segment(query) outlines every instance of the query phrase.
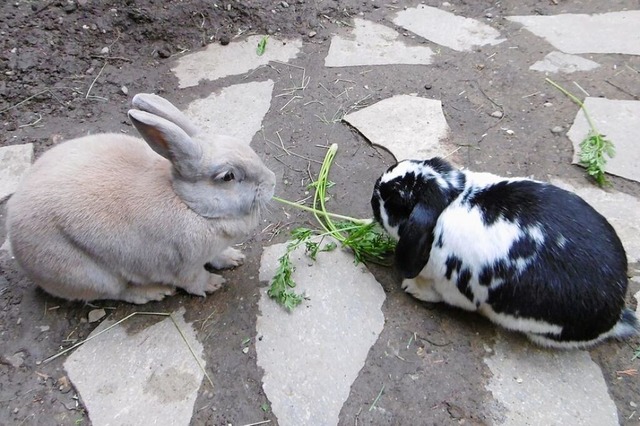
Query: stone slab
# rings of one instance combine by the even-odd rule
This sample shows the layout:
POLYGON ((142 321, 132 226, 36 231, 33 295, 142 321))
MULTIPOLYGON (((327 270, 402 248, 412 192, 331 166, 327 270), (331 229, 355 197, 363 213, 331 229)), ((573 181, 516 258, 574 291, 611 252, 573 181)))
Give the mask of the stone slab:
POLYGON ((6 146, 0 148, 0 202, 15 192, 24 175, 27 173, 31 166, 33 159, 33 143, 6 146))
POLYGON ((233 42, 226 46, 218 44, 210 44, 202 50, 184 55, 177 60, 172 70, 178 79, 178 87, 183 88, 197 86, 201 80, 213 81, 227 76, 243 74, 273 61, 286 62, 296 57, 302 47, 302 43, 300 39, 279 40, 272 37, 268 39, 264 53, 260 56, 256 54, 257 45, 264 36, 254 35, 240 41, 233 42))
POLYGON ((9 256, 13 258, 13 254, 11 250, 11 246, 9 241, 10 240, 6 239, 0 248, 0 251, 5 251, 7 252, 9 256))
MULTIPOLYGON (((598 131, 613 143, 617 154, 610 160, 607 156, 606 172, 632 180, 640 181, 640 140, 640 101, 626 100, 614 100, 603 98, 587 97, 583 102, 598 131)), ((590 127, 581 108, 577 113, 573 124, 567 133, 567 137, 572 141, 574 148, 574 154, 573 163, 578 164, 579 145, 589 133, 590 127)))
POLYGON ((393 23, 402 27, 425 39, 457 51, 472 51, 476 46, 498 45, 507 39, 500 38, 500 33, 492 27, 479 21, 454 14, 437 8, 424 5, 419 6, 400 11, 393 19, 393 23))
POLYGON ((544 59, 533 64, 529 69, 549 73, 556 73, 560 72, 565 73, 572 73, 578 71, 590 71, 600 66, 598 63, 575 55, 567 54, 555 51, 546 55, 544 59))
MULTIPOLYGON (((64 367, 81 397, 93 426, 140 425, 166 424, 177 425, 189 425, 198 391, 204 375, 196 360, 171 319, 167 318, 134 334, 127 331, 131 324, 122 323, 76 349, 64 363, 64 367)), ((172 315, 203 366, 203 345, 197 340, 193 326, 184 322, 184 307, 172 315)), ((93 335, 111 325, 113 321, 104 321, 94 330, 93 335)), ((127 321, 140 320, 136 318, 127 321)))
POLYGON ((640 55, 640 10, 633 10, 589 15, 590 14, 565 14, 541 16, 515 16, 507 17, 508 20, 522 24, 524 28, 539 37, 543 38, 561 52, 576 54, 589 53, 616 53, 634 55, 640 55))
POLYGON ((558 179, 551 179, 553 184, 567 190, 574 192, 585 200, 607 219, 615 229, 623 244, 628 258, 629 263, 640 262, 640 199, 621 192, 610 190, 606 191, 594 185, 588 186, 580 186, 574 183, 558 179))
POLYGON ((386 26, 359 18, 353 18, 354 27, 352 32, 346 36, 333 36, 328 53, 325 59, 325 66, 330 67, 360 66, 367 65, 414 64, 430 64, 433 52, 428 46, 408 46, 400 39, 400 34, 394 30, 386 26))
POLYGON ((619 425, 616 405, 609 396, 606 384, 600 368, 591 358, 587 351, 562 351, 546 350, 511 340, 513 336, 500 336, 493 348, 493 354, 484 361, 493 374, 486 387, 497 401, 505 408, 504 412, 496 413, 496 420, 494 424, 513 425, 584 425, 615 426, 619 425))
MULTIPOLYGON (((256 346, 258 364, 264 371, 263 388, 271 404, 272 410, 280 426, 316 425, 337 425, 340 411, 349 394, 351 386, 364 364, 371 346, 375 343, 384 326, 384 317, 381 308, 386 296, 382 287, 362 264, 354 265, 353 255, 340 250, 319 253, 315 264, 306 256, 302 247, 290 256, 296 268, 293 277, 297 284, 295 290, 306 295, 307 299, 290 313, 267 296, 265 286, 260 291, 256 346)), ((269 282, 274 274, 279 257, 285 252, 286 243, 265 247, 261 262, 260 280, 269 282)))
POLYGON ((344 120, 358 130, 372 143, 384 147, 399 161, 406 159, 424 159, 436 156, 447 156, 451 151, 451 147, 442 143, 449 136, 449 128, 442 110, 442 101, 407 95, 397 95, 358 111, 344 116, 344 120))
POLYGON ((270 108, 274 83, 271 79, 263 82, 254 82, 229 86, 223 89, 218 93, 214 93, 205 98, 194 101, 189 105, 185 112, 195 124, 208 133, 219 134, 236 137, 248 145, 254 136, 262 127, 262 120, 270 108))

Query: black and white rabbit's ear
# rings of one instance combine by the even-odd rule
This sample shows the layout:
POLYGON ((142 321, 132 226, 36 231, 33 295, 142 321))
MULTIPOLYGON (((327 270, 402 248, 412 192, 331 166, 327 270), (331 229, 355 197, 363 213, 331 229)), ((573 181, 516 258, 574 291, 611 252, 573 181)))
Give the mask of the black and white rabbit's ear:
POLYGON ((432 245, 434 240, 434 229, 439 216, 442 210, 428 205, 424 202, 420 202, 415 206, 407 220, 400 231, 400 237, 396 247, 395 258, 396 267, 401 274, 403 278, 415 278, 422 270, 428 262, 432 245))

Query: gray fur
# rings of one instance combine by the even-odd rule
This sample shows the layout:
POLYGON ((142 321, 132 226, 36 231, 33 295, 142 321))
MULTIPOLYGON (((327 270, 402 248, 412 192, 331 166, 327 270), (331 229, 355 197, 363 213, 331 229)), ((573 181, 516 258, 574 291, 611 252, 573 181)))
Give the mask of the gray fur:
POLYGON ((64 142, 48 151, 39 158, 8 203, 7 223, 12 251, 20 267, 31 280, 50 294, 72 300, 116 299, 136 303, 159 300, 179 287, 192 294, 203 295, 220 287, 222 278, 206 271, 203 265, 210 263, 220 268, 237 266, 242 263, 243 255, 229 246, 244 238, 257 226, 261 210, 274 194, 275 177, 250 147, 230 137, 202 134, 169 102, 154 95, 143 94, 134 97, 134 105, 147 111, 132 110, 129 114, 146 141, 122 134, 92 135, 64 142), (244 179, 223 180, 228 171, 244 179))

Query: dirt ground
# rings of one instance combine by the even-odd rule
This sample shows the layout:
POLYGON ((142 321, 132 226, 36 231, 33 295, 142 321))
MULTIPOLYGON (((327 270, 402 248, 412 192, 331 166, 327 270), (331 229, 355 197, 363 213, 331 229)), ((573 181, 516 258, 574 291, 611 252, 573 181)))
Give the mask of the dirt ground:
MULTIPOLYGON (((443 49, 433 66, 364 67, 328 69, 322 65, 332 34, 347 31, 351 16, 361 16, 394 27, 385 17, 403 6, 415 6, 418 2, 270 0, 214 1, 210 0, 34 1, 13 0, 0 3, 0 144, 34 143, 36 157, 57 142, 81 135, 108 131, 135 133, 125 117, 133 94, 152 91, 167 97, 180 107, 230 84, 271 79, 275 82, 274 95, 301 81, 300 71, 280 64, 261 68, 247 76, 236 76, 178 91, 176 79, 169 70, 175 57, 213 42, 225 44, 237 37, 263 33, 304 39, 303 53, 292 62, 313 77, 301 100, 285 105, 289 97, 275 97, 264 123, 264 137, 257 134, 252 145, 278 177, 277 195, 290 199, 302 199, 309 169, 315 176, 319 165, 300 157, 284 156, 280 148, 263 140, 281 137, 288 148, 306 158, 322 159, 324 150, 315 146, 337 142, 341 148, 332 172, 334 210, 358 217, 370 217, 369 199, 373 182, 394 160, 388 153, 372 146, 359 133, 338 120, 342 114, 398 93, 411 93, 442 100, 459 163, 476 170, 548 180, 552 177, 585 181, 583 170, 570 164, 573 150, 568 139, 549 130, 556 126, 570 127, 576 107, 545 84, 541 75, 528 72, 530 64, 552 50, 544 42, 502 18, 506 15, 609 11, 605 1, 450 1, 456 13, 489 22, 508 39, 509 58, 489 47, 462 55, 443 49), (489 115, 496 109, 504 112, 502 120, 489 115), (320 101, 303 107, 310 99, 320 101)), ((81 401, 65 376, 61 359, 42 365, 40 361, 88 335, 95 325, 87 322, 87 314, 96 306, 104 307, 114 320, 136 311, 165 312, 185 306, 187 321, 196 322, 208 365, 218 384, 213 390, 202 387, 191 424, 198 425, 238 425, 276 418, 268 411, 253 347, 244 355, 242 341, 256 335, 257 277, 262 245, 286 241, 287 230, 309 220, 306 215, 277 208, 243 247, 248 259, 244 267, 224 273, 230 284, 206 299, 180 294, 163 301, 140 306, 105 301, 92 306, 51 298, 23 278, 6 252, 0 252, 0 425, 90 424, 81 401)), ((404 295, 392 270, 371 267, 388 294, 383 308, 387 322, 341 413, 341 424, 487 424, 492 395, 484 389, 489 372, 481 361, 496 334, 495 327, 479 317, 442 306, 426 306, 404 295), (383 384, 385 388, 384 410, 367 410, 383 384)), ((590 351, 593 358, 601 367, 622 424, 638 424, 629 419, 640 402, 640 381, 636 374, 640 361, 631 359, 640 339, 624 343, 608 343, 590 351)), ((591 95, 617 99, 638 99, 640 58, 621 55, 591 55, 601 66, 599 70, 557 78, 568 87, 574 79, 591 95)), ((613 188, 640 197, 640 184, 612 177, 613 188)), ((638 8, 637 0, 621 0, 615 10, 638 8)), ((4 201, 0 206, 0 243, 4 238, 4 201)), ((421 43, 407 34, 407 43, 421 43)), ((632 283, 630 295, 640 289, 632 283)))

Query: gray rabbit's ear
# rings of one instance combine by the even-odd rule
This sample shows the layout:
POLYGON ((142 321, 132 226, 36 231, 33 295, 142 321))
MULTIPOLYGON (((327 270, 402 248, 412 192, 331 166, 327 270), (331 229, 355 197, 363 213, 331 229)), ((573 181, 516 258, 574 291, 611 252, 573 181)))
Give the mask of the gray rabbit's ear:
POLYGON ((147 112, 136 110, 129 110, 128 115, 134 125, 140 134, 153 150, 170 161, 178 172, 183 176, 192 176, 197 173, 203 153, 200 144, 193 140, 182 128, 171 122, 163 118, 147 112))
POLYGON ((163 118, 175 124, 183 130, 190 136, 193 136, 199 133, 200 131, 180 110, 167 100, 157 95, 153 94, 139 93, 141 94, 136 94, 132 100, 132 106, 136 109, 150 113, 163 118))

